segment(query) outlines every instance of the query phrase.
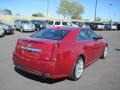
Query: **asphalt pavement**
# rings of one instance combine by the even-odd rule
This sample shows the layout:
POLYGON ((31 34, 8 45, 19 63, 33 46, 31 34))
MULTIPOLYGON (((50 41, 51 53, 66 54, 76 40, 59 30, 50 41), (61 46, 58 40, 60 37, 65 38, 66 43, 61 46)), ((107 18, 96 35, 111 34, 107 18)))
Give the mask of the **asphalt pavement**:
POLYGON ((20 70, 15 69, 12 60, 12 54, 15 48, 16 42, 18 38, 30 35, 31 33, 21 33, 17 31, 12 35, 6 35, 5 37, 1 38, 0 39, 0 90, 120 90, 120 31, 97 31, 97 33, 101 34, 105 39, 108 43, 109 47, 108 55, 106 59, 100 59, 85 69, 81 78, 77 81, 72 81, 66 78, 57 80, 47 79, 42 79, 41 77, 29 74, 20 70))

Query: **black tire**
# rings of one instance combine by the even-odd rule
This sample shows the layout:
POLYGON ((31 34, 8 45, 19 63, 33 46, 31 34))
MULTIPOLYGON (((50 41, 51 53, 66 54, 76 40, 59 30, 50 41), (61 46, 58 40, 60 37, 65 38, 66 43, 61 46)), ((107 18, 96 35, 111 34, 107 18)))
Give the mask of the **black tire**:
POLYGON ((84 69, 84 62, 83 61, 84 61, 82 57, 79 57, 78 60, 76 61, 75 65, 69 78, 71 80, 75 81, 78 80, 81 76, 83 72, 83 69, 84 69), (80 67, 81 71, 79 75, 77 75, 77 70, 76 69, 79 69, 80 67), (81 63, 81 66, 79 66, 79 64, 81 63), (83 66, 81 67, 81 66, 83 66), (77 65, 78 65, 78 66, 77 65), (79 66, 79 67, 78 67, 79 66))
POLYGON ((37 32, 40 31, 40 27, 37 27, 36 30, 37 32))

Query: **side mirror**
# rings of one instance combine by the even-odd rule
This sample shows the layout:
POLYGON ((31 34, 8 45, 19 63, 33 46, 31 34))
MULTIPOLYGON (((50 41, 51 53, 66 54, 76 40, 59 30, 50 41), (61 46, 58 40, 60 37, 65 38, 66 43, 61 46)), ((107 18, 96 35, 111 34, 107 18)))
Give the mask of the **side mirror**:
POLYGON ((97 37, 93 37, 93 40, 97 40, 102 39, 104 38, 100 35, 97 37))
POLYGON ((93 40, 99 40, 99 37, 93 37, 93 40))

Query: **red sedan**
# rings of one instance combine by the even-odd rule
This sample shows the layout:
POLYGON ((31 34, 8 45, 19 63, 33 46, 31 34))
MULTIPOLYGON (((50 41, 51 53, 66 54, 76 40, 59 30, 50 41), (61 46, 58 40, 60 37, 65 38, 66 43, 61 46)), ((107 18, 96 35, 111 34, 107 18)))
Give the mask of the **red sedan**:
POLYGON ((13 61, 16 67, 17 68, 21 69, 29 73, 31 73, 40 76, 50 78, 54 78, 52 79, 67 77, 71 78, 73 80, 77 80, 80 78, 84 68, 91 64, 92 63, 96 60, 100 58, 105 58, 107 54, 108 45, 107 44, 103 38, 95 33, 93 30, 83 28, 73 27, 67 27, 63 26, 65 27, 50 27, 42 30, 28 37, 20 38, 17 43, 16 48, 13 54, 13 61))

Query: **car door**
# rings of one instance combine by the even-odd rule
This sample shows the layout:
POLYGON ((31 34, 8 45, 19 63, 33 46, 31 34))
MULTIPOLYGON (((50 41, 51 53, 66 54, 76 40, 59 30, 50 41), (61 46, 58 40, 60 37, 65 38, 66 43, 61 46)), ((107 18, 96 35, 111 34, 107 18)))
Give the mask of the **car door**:
POLYGON ((90 38, 87 32, 87 30, 84 30, 84 29, 80 31, 78 40, 80 41, 79 44, 80 45, 84 46, 83 47, 84 53, 86 60, 86 64, 89 64, 94 60, 95 56, 95 43, 92 39, 91 41, 90 38))
POLYGON ((94 38, 98 38, 98 36, 94 31, 90 30, 88 30, 88 33, 91 41, 95 43, 94 46, 94 51, 95 59, 100 58, 100 54, 101 56, 103 52, 103 46, 104 48, 103 44, 103 41, 100 39, 95 40, 94 38))

